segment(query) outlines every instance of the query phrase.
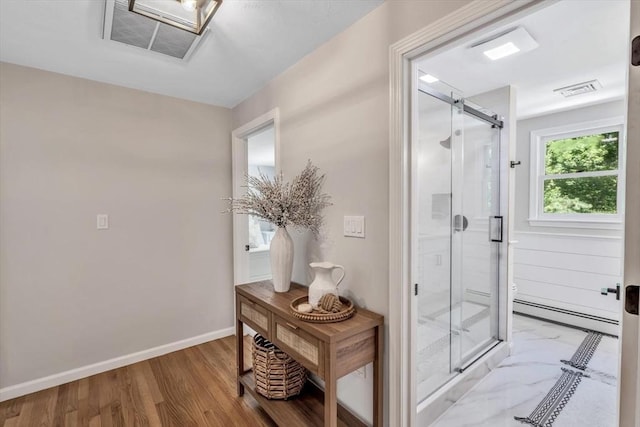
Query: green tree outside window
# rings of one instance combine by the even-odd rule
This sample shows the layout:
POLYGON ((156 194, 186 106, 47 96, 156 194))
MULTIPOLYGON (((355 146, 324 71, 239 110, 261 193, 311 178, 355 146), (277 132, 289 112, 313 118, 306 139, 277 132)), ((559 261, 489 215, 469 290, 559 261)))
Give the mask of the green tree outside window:
POLYGON ((619 132, 604 132, 606 133, 547 141, 545 149, 544 209, 544 213, 580 213, 617 214, 618 154, 619 132))

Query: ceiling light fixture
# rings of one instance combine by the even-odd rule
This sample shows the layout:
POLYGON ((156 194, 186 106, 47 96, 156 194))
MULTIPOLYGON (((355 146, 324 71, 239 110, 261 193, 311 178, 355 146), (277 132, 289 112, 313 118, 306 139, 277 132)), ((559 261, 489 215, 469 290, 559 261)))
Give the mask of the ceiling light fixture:
POLYGON ((422 76, 419 79, 427 83, 434 83, 438 81, 439 81, 439 79, 429 74, 426 74, 422 76))
POLYGON ((198 35, 201 35, 220 6, 223 0, 128 0, 129 5, 128 10, 155 20, 198 35))
POLYGON ((521 50, 512 42, 507 42, 507 43, 491 49, 484 51, 483 54, 492 60, 496 60, 516 53, 521 50))
POLYGON ((196 10, 197 6, 197 0, 181 0, 182 7, 187 11, 192 12, 196 10))
POLYGON ((486 57, 494 61, 518 53, 524 53, 536 49, 539 45, 527 31, 522 27, 518 27, 498 34, 474 43, 469 47, 474 51, 481 52, 486 57))

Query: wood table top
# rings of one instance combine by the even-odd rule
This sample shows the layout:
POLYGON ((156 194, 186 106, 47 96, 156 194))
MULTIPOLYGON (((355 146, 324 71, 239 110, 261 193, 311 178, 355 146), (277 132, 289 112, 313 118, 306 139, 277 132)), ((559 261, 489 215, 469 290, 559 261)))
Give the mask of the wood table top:
POLYGON ((262 306, 268 310, 274 312, 279 316, 309 333, 320 338, 326 342, 336 342, 372 328, 383 325, 384 321, 383 316, 365 309, 357 307, 353 317, 343 321, 330 323, 315 323, 307 322, 292 316, 290 304, 295 298, 308 295, 308 287, 292 282, 289 292, 280 293, 275 292, 271 280, 236 285, 236 292, 262 306))

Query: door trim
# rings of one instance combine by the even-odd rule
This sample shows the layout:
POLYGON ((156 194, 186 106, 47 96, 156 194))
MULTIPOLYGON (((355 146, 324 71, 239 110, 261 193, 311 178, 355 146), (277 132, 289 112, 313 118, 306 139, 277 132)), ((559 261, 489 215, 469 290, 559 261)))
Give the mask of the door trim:
MULTIPOLYGON (((242 186, 246 184, 244 176, 239 176, 244 169, 243 164, 247 163, 247 154, 246 147, 247 137, 260 129, 273 124, 274 130, 275 169, 277 173, 281 173, 280 164, 280 116, 278 108, 274 108, 268 112, 254 119, 242 126, 232 131, 232 190, 233 198, 238 198, 243 194, 242 186)), ((247 271, 248 267, 244 253, 244 247, 247 240, 242 231, 245 215, 233 214, 233 246, 234 284, 240 284, 243 280, 243 272, 247 271)))
MULTIPOLYGON (((640 426, 640 317, 626 312, 624 300, 622 304, 620 349, 621 353, 618 396, 619 408, 619 427, 625 427, 640 426)), ((640 66, 629 65, 627 80, 627 109, 626 176, 626 183, 636 183, 640 181, 640 124, 636 118, 640 115, 640 66)), ((640 188, 636 185, 627 185, 625 197, 625 218, 630 219, 624 223, 625 242, 624 257, 623 288, 629 285, 640 284, 640 266, 637 261, 640 257, 640 224, 637 219, 640 215, 640 188)), ((634 37, 640 36, 640 1, 630 1, 630 31, 629 46, 634 37)), ((622 294, 626 296, 624 290, 622 294)))
POLYGON ((409 233, 410 219, 410 153, 410 140, 409 123, 411 98, 410 94, 411 60, 425 54, 454 40, 538 4, 542 4, 541 0, 476 0, 390 46, 389 59, 390 108, 389 139, 389 354, 389 425, 403 427, 415 425, 416 396, 411 386, 410 363, 410 323, 411 319, 410 274, 410 243, 409 233))

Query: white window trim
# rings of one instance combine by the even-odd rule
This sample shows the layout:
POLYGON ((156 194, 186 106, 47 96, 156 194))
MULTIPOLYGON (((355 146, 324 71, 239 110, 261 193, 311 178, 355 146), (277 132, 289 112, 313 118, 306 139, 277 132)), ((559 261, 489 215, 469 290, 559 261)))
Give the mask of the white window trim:
MULTIPOLYGON (((620 116, 594 121, 577 123, 568 125, 532 131, 530 135, 530 160, 529 225, 534 226, 606 229, 621 229, 624 198, 624 174, 621 167, 624 163, 623 156, 625 143, 624 126, 624 118, 620 116), (603 132, 609 130, 618 131, 620 136, 618 145, 619 167, 616 171, 618 178, 618 191, 617 195, 618 213, 614 215, 608 214, 551 214, 543 212, 543 205, 544 157, 544 144, 550 137, 559 138, 564 136, 573 137, 603 132)), ((608 172, 585 172, 577 174, 566 174, 561 176, 574 175, 584 177, 610 175, 612 174, 608 172)))

